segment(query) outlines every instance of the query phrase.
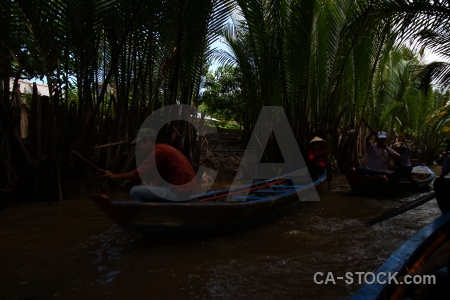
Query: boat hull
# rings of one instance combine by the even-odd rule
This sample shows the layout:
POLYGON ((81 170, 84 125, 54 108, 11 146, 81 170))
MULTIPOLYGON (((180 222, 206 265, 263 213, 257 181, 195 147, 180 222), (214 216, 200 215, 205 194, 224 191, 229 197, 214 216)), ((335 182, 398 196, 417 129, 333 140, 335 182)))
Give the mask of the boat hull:
MULTIPOLYGON (((407 179, 403 179, 395 182, 389 182, 375 176, 369 176, 360 174, 357 170, 349 170, 346 175, 351 189, 356 193, 368 196, 385 195, 391 195, 400 193, 417 191, 407 179)), ((423 169, 428 173, 422 175, 418 173, 416 174, 412 173, 413 178, 417 184, 419 188, 423 191, 430 189, 430 185, 437 176, 428 167, 418 166, 412 170, 417 172, 423 169)))
POLYGON ((143 203, 137 204, 131 201, 115 201, 103 196, 95 195, 91 197, 97 205, 111 217, 114 221, 125 229, 139 233, 163 236, 185 236, 221 234, 252 227, 271 220, 284 214, 302 204, 296 194, 286 198, 268 201, 264 203, 203 203, 199 205, 191 203, 143 203))
POLYGON ((91 197, 97 206, 119 225, 127 230, 154 236, 200 236, 222 234, 253 227, 276 218, 312 200, 319 200, 310 197, 316 194, 315 185, 327 178, 325 173, 321 178, 313 184, 300 187, 296 186, 285 186, 282 181, 275 180, 259 186, 252 185, 251 190, 245 189, 237 192, 235 196, 243 198, 235 201, 226 201, 228 193, 222 192, 197 195, 193 201, 179 202, 164 201, 154 202, 140 202, 129 200, 111 200, 105 195, 92 195, 91 197))

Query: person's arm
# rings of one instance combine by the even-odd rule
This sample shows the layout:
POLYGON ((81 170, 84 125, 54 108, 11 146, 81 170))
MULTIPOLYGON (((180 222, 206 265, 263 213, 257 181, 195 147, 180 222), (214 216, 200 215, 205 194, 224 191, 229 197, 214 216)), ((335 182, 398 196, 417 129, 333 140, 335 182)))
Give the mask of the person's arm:
POLYGON ((129 173, 116 174, 108 170, 102 172, 104 172, 103 178, 104 177, 113 180, 132 180, 136 179, 136 173, 135 171, 127 172, 129 173))
POLYGON ((327 153, 325 149, 320 149, 322 150, 310 150, 309 153, 309 160, 313 161, 319 159, 319 158, 321 159, 325 158, 327 153))
POLYGON ((312 161, 314 158, 314 153, 310 148, 308 151, 308 156, 310 161, 312 161))
POLYGON ((371 139, 374 134, 374 133, 372 130, 366 138, 366 148, 368 148, 372 145, 371 140, 371 139))
POLYGON ((397 152, 391 148, 390 147, 386 147, 387 151, 390 153, 391 157, 395 160, 399 160, 401 157, 401 155, 397 152))

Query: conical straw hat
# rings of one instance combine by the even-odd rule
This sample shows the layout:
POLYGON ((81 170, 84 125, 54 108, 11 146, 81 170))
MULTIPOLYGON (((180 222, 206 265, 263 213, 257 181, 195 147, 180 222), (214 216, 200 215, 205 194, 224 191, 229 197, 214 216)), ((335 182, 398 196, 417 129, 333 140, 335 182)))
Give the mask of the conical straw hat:
POLYGON ((323 142, 324 140, 317 136, 316 137, 312 139, 309 143, 318 142, 323 142))

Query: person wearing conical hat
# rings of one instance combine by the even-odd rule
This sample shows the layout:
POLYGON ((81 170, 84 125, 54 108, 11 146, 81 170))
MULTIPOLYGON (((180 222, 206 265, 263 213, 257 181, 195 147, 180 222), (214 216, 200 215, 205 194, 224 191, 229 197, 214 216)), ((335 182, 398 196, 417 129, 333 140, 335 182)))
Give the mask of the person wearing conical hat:
POLYGON ((317 180, 324 172, 326 167, 327 159, 327 149, 326 151, 327 146, 325 140, 317 136, 308 143, 308 163, 307 163, 310 174, 313 181, 317 180))
POLYGON ((309 144, 317 142, 324 142, 324 139, 321 138, 317 136, 315 136, 309 143, 309 144))

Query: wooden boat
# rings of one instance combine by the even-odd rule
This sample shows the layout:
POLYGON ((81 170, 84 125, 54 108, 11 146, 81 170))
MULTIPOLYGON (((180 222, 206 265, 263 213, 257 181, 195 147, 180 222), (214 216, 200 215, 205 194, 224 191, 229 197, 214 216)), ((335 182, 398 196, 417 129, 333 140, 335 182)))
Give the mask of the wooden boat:
POLYGON ((281 177, 267 180, 262 180, 252 184, 231 190, 227 189, 209 192, 193 196, 190 201, 176 202, 167 201, 151 202, 141 202, 130 200, 111 200, 105 195, 92 195, 91 197, 98 207, 104 211, 108 216, 124 229, 140 233, 156 236, 191 236, 220 234, 252 227, 275 218, 295 208, 301 204, 311 200, 319 200, 308 198, 316 196, 315 185, 327 178, 325 173, 317 180, 312 183, 306 168, 294 176, 281 177), (301 185, 293 185, 300 183, 305 183, 301 185))
MULTIPOLYGON (((389 280, 389 276, 393 276, 397 271, 396 278, 406 275, 408 269, 411 272, 419 269, 442 244, 448 241, 450 234, 450 214, 445 214, 423 228, 396 250, 374 274, 367 280, 371 282, 364 283, 356 293, 352 296, 351 300, 392 299, 409 299, 414 293, 415 286, 411 285, 397 284, 393 279, 389 280), (372 280, 372 278, 377 278, 377 280, 372 280)), ((443 286, 437 281, 438 284, 432 286, 431 292, 440 294, 440 288, 448 286, 446 281, 443 286)), ((447 276, 446 272, 438 271, 439 275, 447 276)), ((425 299, 437 299, 435 297, 425 299)))
MULTIPOLYGON (((369 176, 360 174, 357 170, 353 169, 348 171, 346 175, 347 179, 352 190, 357 193, 370 196, 377 195, 385 195, 396 194, 407 191, 413 191, 415 190, 410 181, 405 178, 395 182, 388 182, 375 176, 369 176)), ((425 166, 415 166, 411 172, 412 177, 418 185, 420 189, 425 190, 429 189, 431 184, 436 177, 435 173, 432 170, 425 166)))

